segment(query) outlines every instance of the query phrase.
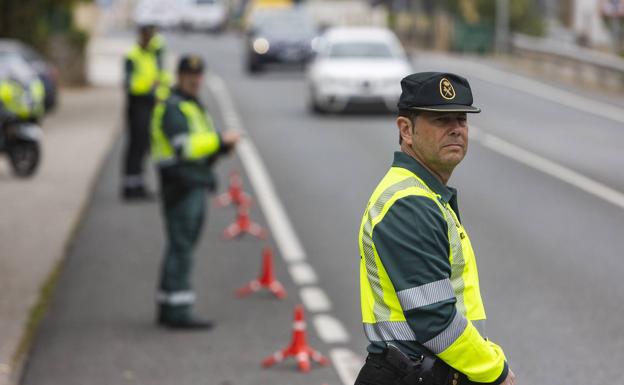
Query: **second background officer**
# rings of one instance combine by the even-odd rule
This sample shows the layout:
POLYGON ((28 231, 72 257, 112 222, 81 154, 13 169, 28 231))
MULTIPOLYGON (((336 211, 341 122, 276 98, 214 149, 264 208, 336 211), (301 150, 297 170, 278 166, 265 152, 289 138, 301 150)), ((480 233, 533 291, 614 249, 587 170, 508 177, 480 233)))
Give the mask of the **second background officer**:
POLYGON ((239 140, 240 134, 233 132, 227 132, 222 135, 215 130, 211 120, 198 98, 202 83, 204 66, 200 57, 192 55, 181 58, 178 67, 177 84, 167 100, 158 104, 154 111, 152 126, 152 156, 157 165, 160 178, 162 207, 167 237, 167 244, 161 272, 158 297, 158 323, 166 327, 180 329, 208 329, 212 327, 212 322, 200 319, 191 314, 191 309, 196 296, 191 288, 192 251, 199 237, 204 219, 206 192, 214 189, 216 179, 211 169, 217 157, 230 151, 239 140))
POLYGON ((164 42, 161 36, 155 34, 155 27, 151 25, 144 25, 139 27, 139 35, 137 44, 127 53, 125 64, 125 86, 127 97, 127 143, 123 160, 122 199, 129 200, 152 199, 154 195, 146 188, 143 175, 143 166, 149 145, 149 134, 151 117, 159 88, 167 77, 163 69, 164 42))

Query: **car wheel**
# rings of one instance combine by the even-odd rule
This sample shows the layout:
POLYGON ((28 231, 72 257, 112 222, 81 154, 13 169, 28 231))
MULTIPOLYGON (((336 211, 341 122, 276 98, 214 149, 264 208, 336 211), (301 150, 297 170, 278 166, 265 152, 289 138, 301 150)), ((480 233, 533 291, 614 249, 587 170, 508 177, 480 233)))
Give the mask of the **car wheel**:
POLYGON ((315 93, 312 88, 308 95, 308 109, 311 113, 316 114, 325 114, 327 111, 318 104, 316 100, 317 100, 315 93))
POLYGON ((25 142, 19 141, 12 144, 8 151, 10 161, 14 175, 24 178, 32 176, 35 172, 39 163, 40 157, 40 148, 38 144, 33 142, 25 142))
POLYGON ((250 60, 247 64, 247 69, 249 73, 255 74, 261 72, 262 68, 262 66, 258 63, 250 60))

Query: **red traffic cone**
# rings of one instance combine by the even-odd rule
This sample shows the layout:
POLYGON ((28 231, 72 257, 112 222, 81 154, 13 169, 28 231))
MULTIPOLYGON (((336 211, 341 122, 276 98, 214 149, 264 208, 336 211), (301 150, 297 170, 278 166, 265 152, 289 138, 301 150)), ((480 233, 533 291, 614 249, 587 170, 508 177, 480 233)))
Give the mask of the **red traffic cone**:
POLYGON ((249 214, 249 208, 243 205, 239 206, 236 221, 226 228, 223 233, 223 238, 228 240, 245 233, 250 234, 260 239, 266 239, 268 235, 266 230, 261 226, 250 219, 249 214))
POLYGON ((304 311, 302 305, 297 305, 294 312, 293 335, 291 343, 287 348, 276 352, 262 361, 262 366, 267 368, 281 362, 286 358, 290 356, 295 357, 300 371, 306 373, 311 369, 310 359, 322 365, 329 365, 329 360, 317 351, 312 349, 307 343, 306 332, 306 323, 304 319, 304 311))
POLYGON ((238 297, 243 297, 258 291, 262 288, 266 288, 278 298, 282 299, 286 297, 286 292, 281 283, 274 278, 273 269, 273 254, 272 249, 268 246, 266 246, 263 251, 262 269, 259 278, 250 281, 246 286, 242 287, 235 292, 238 297))
POLYGON ((232 171, 230 174, 230 183, 227 191, 223 193, 216 197, 215 202, 215 206, 220 207, 224 207, 233 204, 237 206, 250 206, 252 202, 252 197, 243 190, 243 184, 242 179, 238 171, 232 171))

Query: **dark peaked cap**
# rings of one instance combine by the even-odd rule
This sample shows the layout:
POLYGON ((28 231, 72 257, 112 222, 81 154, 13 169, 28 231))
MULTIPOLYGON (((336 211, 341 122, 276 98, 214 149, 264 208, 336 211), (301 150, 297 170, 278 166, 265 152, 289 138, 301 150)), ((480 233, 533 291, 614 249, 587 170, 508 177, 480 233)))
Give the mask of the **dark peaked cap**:
POLYGON ((177 68, 178 73, 187 73, 200 74, 204 72, 204 62, 199 55, 184 55, 180 60, 178 64, 178 70, 177 68))
POLYGON ((431 72, 422 72, 409 75, 401 80, 402 93, 399 99, 398 106, 399 110, 415 110, 441 112, 456 112, 477 113, 482 112, 480 108, 472 106, 473 100, 471 89, 469 83, 465 78, 451 73, 431 72))

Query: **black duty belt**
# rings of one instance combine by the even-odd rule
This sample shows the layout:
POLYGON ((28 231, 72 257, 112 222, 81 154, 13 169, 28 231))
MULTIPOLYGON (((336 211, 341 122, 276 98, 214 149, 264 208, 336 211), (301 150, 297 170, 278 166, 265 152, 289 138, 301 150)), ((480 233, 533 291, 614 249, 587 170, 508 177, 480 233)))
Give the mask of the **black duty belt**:
POLYGON ((422 355, 417 359, 412 359, 390 343, 383 353, 378 354, 370 353, 367 358, 367 362, 376 365, 380 365, 395 374, 395 385, 470 385, 477 384, 469 380, 466 376, 449 366, 440 359, 432 355, 422 355))

